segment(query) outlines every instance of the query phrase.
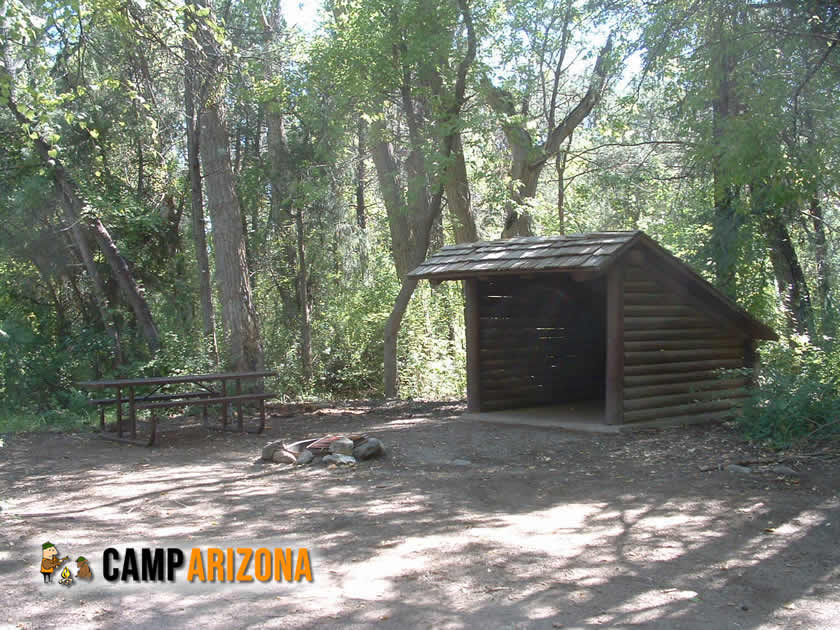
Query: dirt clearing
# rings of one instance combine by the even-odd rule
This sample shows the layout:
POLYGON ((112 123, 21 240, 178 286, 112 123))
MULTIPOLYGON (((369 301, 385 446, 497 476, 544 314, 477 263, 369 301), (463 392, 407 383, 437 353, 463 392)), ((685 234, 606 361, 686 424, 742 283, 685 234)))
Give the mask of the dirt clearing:
POLYGON ((126 628, 335 628, 728 628, 840 628, 840 472, 837 460, 819 457, 786 462, 797 474, 772 471, 774 457, 745 446, 728 426, 690 427, 623 435, 594 435, 470 422, 459 418, 464 406, 444 403, 346 404, 272 420, 264 436, 209 433, 187 420, 178 432, 165 422, 159 446, 149 449, 103 441, 88 433, 7 435, 0 453, 0 501, 3 532, 0 541, 0 627, 126 628), (105 547, 219 547, 264 545, 304 546, 312 550, 313 583, 230 584, 191 590, 191 584, 150 587, 106 583, 97 573, 105 547), (274 439, 295 440, 338 432, 365 432, 383 441, 388 457, 347 468, 299 467, 258 462, 261 446, 274 439), (44 584, 39 569, 42 542, 50 540, 60 552, 91 558, 95 578, 91 584, 44 584), (750 461, 751 473, 724 467, 750 461))

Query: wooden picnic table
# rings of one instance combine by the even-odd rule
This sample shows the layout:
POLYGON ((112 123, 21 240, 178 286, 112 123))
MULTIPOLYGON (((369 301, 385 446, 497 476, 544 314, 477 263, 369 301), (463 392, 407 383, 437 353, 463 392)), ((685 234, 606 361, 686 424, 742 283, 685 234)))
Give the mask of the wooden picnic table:
POLYGON ((95 390, 115 389, 115 397, 93 400, 91 404, 98 404, 100 412, 100 428, 105 439, 138 444, 144 443, 137 439, 137 409, 148 409, 151 414, 150 435, 145 445, 153 445, 156 435, 156 409, 194 405, 202 405, 204 425, 209 427, 207 419, 207 406, 211 404, 221 404, 221 430, 229 430, 227 408, 229 403, 237 403, 237 431, 244 431, 242 403, 255 401, 260 403, 260 423, 256 433, 261 433, 265 425, 265 399, 276 397, 274 393, 258 392, 242 393, 242 381, 276 375, 275 371, 254 371, 156 377, 99 380, 78 382, 79 387, 95 390), (117 436, 110 436, 105 433, 104 407, 112 404, 116 404, 117 420, 117 436), (158 393, 164 386, 190 384, 197 386, 199 391, 158 393), (124 428, 123 417, 123 403, 128 405, 128 426, 124 428), (234 380, 234 393, 229 395, 228 384, 234 380), (124 429, 131 434, 131 438, 123 437, 124 429), (136 391, 150 387, 152 391, 136 391))

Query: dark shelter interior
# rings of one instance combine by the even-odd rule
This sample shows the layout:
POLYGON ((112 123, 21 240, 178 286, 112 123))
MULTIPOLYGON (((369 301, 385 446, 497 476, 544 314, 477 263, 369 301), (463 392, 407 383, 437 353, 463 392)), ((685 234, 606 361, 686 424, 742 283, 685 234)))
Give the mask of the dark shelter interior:
POLYGON ((478 281, 480 327, 481 410, 544 405, 587 400, 603 402, 605 394, 606 312, 606 283, 603 277, 585 282, 574 281, 568 274, 547 273, 534 276, 497 276, 478 281))

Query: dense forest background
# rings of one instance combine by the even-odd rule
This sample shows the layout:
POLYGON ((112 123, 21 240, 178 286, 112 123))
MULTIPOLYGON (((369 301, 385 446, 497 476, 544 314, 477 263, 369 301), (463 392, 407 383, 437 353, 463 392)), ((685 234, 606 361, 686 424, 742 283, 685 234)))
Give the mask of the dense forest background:
POLYGON ((280 0, 108 0, 72 1, 0 0, 0 418, 47 424, 83 413, 85 397, 72 382, 97 377, 268 367, 280 371, 278 387, 291 398, 376 396, 449 397, 464 394, 463 300, 457 282, 434 289, 405 275, 442 244, 528 234, 643 229, 785 337, 764 349, 763 391, 754 402, 778 424, 798 420, 800 435, 837 422, 840 361, 836 348, 840 174, 840 5, 831 0, 324 0, 316 25, 296 26, 280 0))

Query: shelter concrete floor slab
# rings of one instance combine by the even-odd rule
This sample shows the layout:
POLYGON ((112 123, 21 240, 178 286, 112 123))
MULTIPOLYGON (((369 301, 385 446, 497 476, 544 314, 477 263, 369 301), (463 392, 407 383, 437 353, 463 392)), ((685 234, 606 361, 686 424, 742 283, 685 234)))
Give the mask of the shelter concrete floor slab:
POLYGON ((665 428, 719 421, 720 417, 700 416, 693 419, 684 417, 670 418, 665 417, 648 421, 628 423, 619 425, 606 423, 605 418, 603 401, 580 401, 580 402, 480 412, 466 412, 461 417, 466 420, 516 426, 592 433, 613 434, 655 428, 665 428))

